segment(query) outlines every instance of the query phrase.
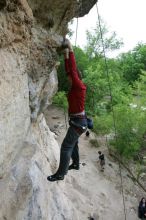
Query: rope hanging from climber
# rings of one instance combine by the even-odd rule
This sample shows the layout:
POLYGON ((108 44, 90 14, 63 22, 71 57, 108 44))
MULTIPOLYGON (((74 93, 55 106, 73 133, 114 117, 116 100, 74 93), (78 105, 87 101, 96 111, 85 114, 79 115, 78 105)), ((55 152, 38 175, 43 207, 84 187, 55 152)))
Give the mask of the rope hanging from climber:
MULTIPOLYGON (((69 169, 74 169, 79 170, 79 159, 78 140, 82 133, 86 132, 87 126, 87 117, 85 111, 85 105, 86 87, 82 81, 77 67, 74 54, 72 45, 68 39, 64 39, 62 45, 64 49, 64 57, 66 73, 71 85, 71 88, 68 93, 68 101, 69 109, 68 107, 69 119, 69 127, 67 131, 66 135, 61 145, 60 160, 59 166, 55 174, 48 176, 47 180, 52 182, 60 180, 63 180, 69 169), (71 157, 73 162, 69 165, 71 157)), ((112 91, 110 81, 108 68, 103 39, 98 6, 96 2, 97 13, 103 49, 103 53, 105 62, 105 67, 111 100, 111 102, 113 117, 115 136, 117 139, 116 130, 115 117, 114 113, 112 97, 112 91)), ((121 183, 122 194, 123 202, 124 215, 126 220, 126 210, 124 193, 123 188, 123 182, 120 162, 119 167, 121 183)), ((75 43, 75 47, 77 42, 78 24, 78 16, 77 19, 76 32, 75 43)), ((78 3, 83 3, 78 0, 78 3)))
MULTIPOLYGON (((105 50, 104 41, 102 31, 101 25, 99 12, 98 8, 98 4, 96 3, 97 14, 99 27, 100 31, 101 39, 102 43, 103 53, 105 65, 106 76, 107 78, 109 90, 112 110, 113 121, 114 129, 115 137, 116 141, 116 145, 118 143, 117 138, 117 134, 115 115, 113 104, 113 98, 111 85, 110 81, 109 72, 107 61, 105 50)), ((123 182, 122 171, 120 161, 119 164, 119 169, 121 184, 122 198, 123 202, 123 206, 124 216, 125 220, 127 220, 126 211, 125 197, 124 194, 123 182)))
MULTIPOLYGON (((102 31, 101 25, 99 12, 98 7, 98 0, 97 0, 96 5, 97 14, 97 18, 99 26, 100 34, 102 43, 103 53, 105 65, 105 70, 108 83, 110 97, 111 99, 111 103, 113 119, 114 133, 115 133, 116 143, 118 143, 117 140, 117 132, 115 120, 115 114, 113 106, 113 101, 112 90, 110 81, 109 72, 107 61, 105 50, 104 41, 102 31)), ((125 199, 123 186, 123 182, 121 166, 120 161, 119 163, 119 170, 121 183, 121 187, 123 203, 124 216, 125 220, 127 220, 126 211, 125 199)), ((77 40, 78 24, 78 17, 77 19, 76 32, 76 36, 75 45, 76 47, 77 40)))

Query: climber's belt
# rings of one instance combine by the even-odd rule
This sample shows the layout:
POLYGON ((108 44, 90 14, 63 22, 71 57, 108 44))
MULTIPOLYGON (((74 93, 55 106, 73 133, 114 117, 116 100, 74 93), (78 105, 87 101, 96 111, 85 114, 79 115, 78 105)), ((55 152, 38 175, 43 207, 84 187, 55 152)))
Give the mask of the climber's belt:
POLYGON ((77 123, 72 120, 71 121, 70 119, 69 124, 74 126, 83 130, 83 131, 87 129, 87 126, 83 126, 77 123))
POLYGON ((75 116, 71 115, 70 116, 71 119, 81 118, 82 119, 86 119, 86 115, 73 115, 75 116))

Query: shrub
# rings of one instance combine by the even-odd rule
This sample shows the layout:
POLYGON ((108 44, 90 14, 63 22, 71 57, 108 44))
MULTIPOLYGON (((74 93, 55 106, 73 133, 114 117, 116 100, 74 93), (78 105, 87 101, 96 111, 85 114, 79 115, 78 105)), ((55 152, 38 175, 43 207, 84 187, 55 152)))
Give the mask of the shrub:
POLYGON ((57 105, 57 106, 62 108, 66 111, 67 111, 68 103, 67 105, 66 93, 63 91, 61 91, 57 93, 56 94, 53 98, 53 104, 57 105))
POLYGON ((92 146, 97 148, 101 146, 99 144, 97 140, 98 139, 92 139, 91 138, 90 143, 92 146))
POLYGON ((110 143, 116 148, 119 153, 120 154, 126 157, 131 157, 135 155, 140 149, 142 145, 143 137, 144 132, 145 134, 146 128, 146 123, 143 122, 146 121, 146 113, 140 109, 136 108, 132 108, 128 106, 120 105, 118 105, 115 109, 115 116, 116 134, 116 138, 113 139, 110 143))
POLYGON ((97 134, 106 134, 110 133, 110 132, 112 125, 113 121, 112 123, 112 118, 110 114, 103 114, 105 115, 95 116, 93 120, 94 124, 94 132, 97 134))

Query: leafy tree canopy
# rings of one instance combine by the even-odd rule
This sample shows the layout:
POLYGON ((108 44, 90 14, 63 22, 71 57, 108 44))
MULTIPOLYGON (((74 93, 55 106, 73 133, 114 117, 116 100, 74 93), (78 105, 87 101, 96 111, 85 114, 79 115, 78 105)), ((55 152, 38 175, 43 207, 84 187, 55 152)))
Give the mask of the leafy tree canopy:
MULTIPOLYGON (((103 54, 103 48, 101 36, 100 28, 98 23, 97 23, 95 28, 91 31, 87 31, 87 44, 85 48, 86 52, 90 58, 97 57, 101 57, 103 54)), ((120 48, 123 44, 122 39, 118 40, 115 32, 109 32, 107 27, 103 20, 101 19, 100 18, 101 22, 101 27, 102 35, 104 42, 104 48, 106 52, 112 51, 120 48)))

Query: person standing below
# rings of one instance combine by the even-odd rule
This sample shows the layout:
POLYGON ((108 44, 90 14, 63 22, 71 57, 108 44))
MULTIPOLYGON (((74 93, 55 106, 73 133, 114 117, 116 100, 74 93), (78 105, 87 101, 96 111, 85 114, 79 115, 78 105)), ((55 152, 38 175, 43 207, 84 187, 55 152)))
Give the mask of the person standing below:
POLYGON ((87 120, 84 107, 85 103, 86 87, 81 80, 81 77, 77 68, 72 46, 68 39, 65 39, 63 45, 65 47, 66 47, 64 55, 65 59, 65 68, 71 87, 68 94, 68 105, 69 123, 69 127, 66 135, 63 141, 61 146, 59 167, 55 174, 47 177, 47 180, 52 182, 55 181, 59 180, 63 180, 65 175, 67 174, 68 170, 73 169, 79 170, 79 159, 78 140, 81 134, 86 131, 87 127, 87 120), (72 159, 72 163, 69 167, 70 159, 71 157, 72 159))
POLYGON ((139 218, 143 220, 146 219, 146 202, 145 198, 142 198, 139 204, 138 210, 138 214, 139 218))
POLYGON ((100 164, 101 168, 101 171, 104 172, 105 160, 104 154, 100 151, 98 151, 100 164))

